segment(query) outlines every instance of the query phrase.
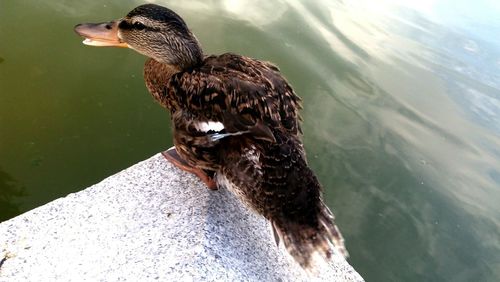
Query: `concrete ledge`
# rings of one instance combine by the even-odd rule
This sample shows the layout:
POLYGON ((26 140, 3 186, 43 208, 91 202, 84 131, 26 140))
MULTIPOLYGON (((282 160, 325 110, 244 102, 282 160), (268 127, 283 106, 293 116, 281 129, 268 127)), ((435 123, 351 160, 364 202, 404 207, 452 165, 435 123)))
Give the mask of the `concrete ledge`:
MULTIPOLYGON (((276 247, 270 228, 265 219, 247 210, 234 196, 224 189, 209 192, 198 180, 174 167, 159 154, 147 159, 85 190, 54 201, 0 224, 0 281, 174 281, 305 281, 310 279, 283 250, 276 247)), ((341 256, 334 256, 332 264, 321 271, 317 280, 334 281, 364 281, 341 256)))

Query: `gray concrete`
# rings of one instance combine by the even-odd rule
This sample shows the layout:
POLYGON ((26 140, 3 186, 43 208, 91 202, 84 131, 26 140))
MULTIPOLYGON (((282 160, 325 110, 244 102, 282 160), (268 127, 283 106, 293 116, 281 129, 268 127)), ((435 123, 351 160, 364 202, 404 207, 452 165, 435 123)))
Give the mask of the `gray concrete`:
MULTIPOLYGON (((183 281, 305 281, 311 279, 292 260, 281 247, 276 247, 268 224, 263 218, 247 210, 227 190, 209 191, 194 177, 175 168, 159 154, 147 159, 87 189, 54 201, 0 224, 0 281, 183 281)), ((335 255, 331 265, 323 268, 316 279, 330 281, 362 281, 362 279, 341 256, 335 255)))

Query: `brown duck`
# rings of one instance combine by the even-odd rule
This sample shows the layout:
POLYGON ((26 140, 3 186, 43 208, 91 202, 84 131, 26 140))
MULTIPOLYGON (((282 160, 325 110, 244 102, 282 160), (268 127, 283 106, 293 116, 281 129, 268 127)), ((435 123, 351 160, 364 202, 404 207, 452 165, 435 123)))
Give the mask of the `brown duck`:
POLYGON ((249 207, 269 220, 274 228, 277 241, 281 239, 288 251, 299 264, 306 269, 310 269, 312 257, 316 253, 327 262, 335 248, 343 255, 347 256, 343 238, 334 222, 334 217, 321 198, 321 185, 307 164, 300 133, 299 117, 300 99, 280 73, 278 68, 270 63, 230 53, 204 57, 200 44, 179 15, 167 8, 151 4, 136 7, 123 18, 109 22, 94 24, 78 24, 74 30, 84 38, 84 44, 95 46, 116 46, 130 48, 149 57, 144 68, 144 76, 148 90, 159 103, 170 111, 173 124, 175 147, 164 153, 167 158, 182 169, 195 173, 212 189, 224 185, 249 207))

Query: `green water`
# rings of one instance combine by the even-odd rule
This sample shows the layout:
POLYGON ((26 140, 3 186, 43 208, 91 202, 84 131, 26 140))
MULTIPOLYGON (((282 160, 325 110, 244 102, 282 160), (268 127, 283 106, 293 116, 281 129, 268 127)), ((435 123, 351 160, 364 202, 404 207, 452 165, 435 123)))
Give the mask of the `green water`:
MULTIPOLYGON (((327 201, 336 214, 351 255, 350 262, 367 281, 500 281, 500 36, 500 3, 491 0, 362 1, 277 1, 251 0, 201 1, 154 1, 170 7, 182 15, 200 40, 207 54, 230 51, 275 62, 304 100, 304 139, 310 163, 324 185, 327 201)), ((76 23, 119 18, 142 1, 70 1, 0 0, 0 221, 91 185, 172 145, 168 115, 151 98, 144 86, 142 76, 143 57, 129 50, 85 47, 71 29, 76 23)))

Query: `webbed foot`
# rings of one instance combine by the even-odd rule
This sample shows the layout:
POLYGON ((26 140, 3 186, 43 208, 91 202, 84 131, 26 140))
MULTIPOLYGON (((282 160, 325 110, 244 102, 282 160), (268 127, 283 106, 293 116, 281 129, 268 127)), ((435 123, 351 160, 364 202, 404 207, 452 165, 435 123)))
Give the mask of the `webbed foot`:
POLYGON ((176 150, 174 146, 161 153, 165 158, 173 164, 182 170, 195 174, 202 181, 203 181, 209 190, 216 190, 218 189, 217 185, 213 179, 204 171, 202 169, 191 166, 184 160, 180 156, 176 150))

